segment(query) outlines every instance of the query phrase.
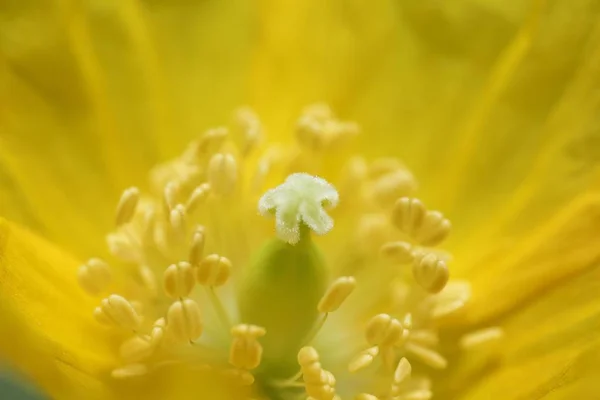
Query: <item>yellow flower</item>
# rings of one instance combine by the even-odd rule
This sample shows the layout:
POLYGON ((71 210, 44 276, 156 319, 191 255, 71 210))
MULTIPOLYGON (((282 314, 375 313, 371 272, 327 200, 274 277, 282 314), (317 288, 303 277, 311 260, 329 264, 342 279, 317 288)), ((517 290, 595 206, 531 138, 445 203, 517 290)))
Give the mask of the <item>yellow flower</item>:
POLYGON ((598 397, 600 303, 597 299, 600 220, 598 111, 600 103, 600 4, 595 0, 572 2, 467 0, 453 3, 430 0, 217 2, 114 0, 32 0, 0 4, 0 211, 5 219, 0 224, 0 356, 55 399, 201 398, 422 399, 565 399, 598 397))

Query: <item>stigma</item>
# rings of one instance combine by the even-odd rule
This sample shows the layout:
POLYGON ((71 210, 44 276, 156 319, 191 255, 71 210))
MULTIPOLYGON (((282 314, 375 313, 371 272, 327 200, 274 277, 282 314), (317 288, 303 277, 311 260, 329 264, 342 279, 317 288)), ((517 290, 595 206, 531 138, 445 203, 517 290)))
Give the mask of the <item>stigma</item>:
POLYGON ((90 311, 100 323, 119 333, 123 343, 116 349, 122 362, 111 371, 113 379, 133 379, 159 373, 176 364, 221 375, 233 385, 247 388, 252 398, 332 400, 337 399, 431 399, 436 388, 428 372, 413 376, 413 365, 417 371, 443 370, 453 367, 444 352, 471 351, 503 338, 499 326, 466 333, 452 345, 440 344, 446 317, 460 313, 471 295, 468 282, 451 279, 452 256, 443 246, 453 227, 448 217, 418 199, 416 178, 400 160, 391 158, 365 159, 352 145, 360 130, 358 124, 338 118, 326 104, 316 104, 303 109, 286 145, 266 140, 261 119, 249 106, 239 109, 227 125, 208 129, 173 159, 154 167, 149 174, 149 191, 143 191, 136 185, 124 189, 115 209, 114 229, 105 237, 112 260, 90 259, 77 271, 81 289, 98 299, 98 307, 90 311))

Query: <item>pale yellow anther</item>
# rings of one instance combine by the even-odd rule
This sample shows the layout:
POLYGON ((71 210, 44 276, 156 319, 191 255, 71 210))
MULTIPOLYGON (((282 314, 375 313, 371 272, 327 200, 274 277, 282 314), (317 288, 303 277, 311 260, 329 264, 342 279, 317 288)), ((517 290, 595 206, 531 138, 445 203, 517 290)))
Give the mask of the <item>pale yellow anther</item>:
POLYGON ((413 246, 409 243, 401 241, 395 241, 386 243, 381 247, 380 252, 383 257, 395 263, 400 264, 407 264, 412 262, 414 258, 413 253, 413 246))
POLYGON ((379 346, 375 346, 361 352, 353 359, 351 361, 348 367, 348 371, 352 373, 356 372, 362 369, 368 367, 372 363, 379 353, 379 346))
POLYGON ((428 211, 424 217, 420 226, 416 234, 415 240, 424 246, 435 246, 445 240, 449 234, 451 229, 451 224, 449 220, 445 218, 441 212, 437 211, 428 211))
POLYGON ((419 260, 415 260, 412 270, 415 280, 422 288, 431 293, 439 293, 446 285, 449 278, 449 271, 446 263, 433 253, 429 253, 419 260))
POLYGON ((186 225, 186 212, 185 208, 182 204, 178 204, 170 211, 169 220, 170 224, 173 234, 174 232, 175 237, 179 239, 185 237, 186 225))
POLYGON ((210 192, 210 185, 207 183, 203 183, 194 189, 190 195, 186 203, 185 208, 186 212, 190 215, 194 213, 198 208, 202 204, 206 201, 209 196, 210 192))
POLYGON ((143 214, 140 236, 143 244, 146 249, 155 247, 155 237, 154 237, 156 225, 156 211, 152 208, 148 208, 143 214))
POLYGON ((401 231, 406 234, 414 240, 416 240, 415 236, 421 227, 427 212, 426 208, 419 199, 406 197, 402 197, 396 201, 392 210, 392 223, 401 231))
POLYGON ((404 382, 411 374, 412 369, 411 365, 407 359, 403 357, 399 362, 395 370, 394 375, 394 383, 397 384, 404 382))
POLYGON ((184 299, 173 303, 169 308, 167 314, 167 329, 172 337, 176 340, 182 342, 197 340, 201 335, 203 330, 203 325, 201 311, 199 306, 194 300, 188 299, 184 299))
POLYGON ((194 286, 195 282, 193 269, 190 263, 186 262, 178 262, 180 263, 170 265, 165 271, 163 276, 164 280, 163 279, 165 293, 172 298, 179 298, 188 296, 194 286))
POLYGON ((405 392, 393 398, 395 400, 430 400, 433 396, 433 392, 427 389, 420 389, 418 390, 414 390, 409 392, 405 392))
POLYGON ((204 226, 197 226, 193 234, 189 254, 189 261, 191 265, 195 267, 200 265, 204 252, 205 243, 206 239, 206 232, 204 226))
POLYGON ((130 237, 119 232, 108 234, 106 237, 107 246, 110 253, 117 258, 123 261, 130 262, 134 262, 139 261, 140 252, 140 248, 137 243, 133 242, 130 237))
POLYGON ((232 194, 235 188, 238 178, 237 163, 235 157, 230 154, 217 153, 211 158, 208 167, 208 182, 212 192, 219 196, 226 196, 232 194))
POLYGON ((350 277, 339 277, 332 283, 325 294, 321 299, 318 305, 318 311, 322 313, 328 313, 336 311, 353 291, 356 287, 356 281, 354 277, 348 276, 350 277))
POLYGON ((471 332, 461 337, 460 342, 459 342, 462 349, 468 349, 488 343, 500 339, 504 336, 504 331, 499 327, 491 327, 471 332))
POLYGON ((100 306, 95 309, 94 314, 95 318, 101 323, 108 325, 112 325, 123 328, 133 330, 137 330, 141 323, 141 318, 130 302, 121 296, 114 294, 102 300, 100 306))
POLYGON ((326 142, 326 137, 324 131, 322 122, 319 121, 311 116, 304 116, 298 120, 295 132, 297 141, 303 147, 315 151, 322 149, 326 142))
POLYGON ((107 263, 97 258, 92 258, 79 268, 77 277, 80 285, 86 292, 92 295, 96 295, 106 290, 111 281, 111 273, 107 263))
POLYGON ((405 345, 405 350, 410 354, 420 359, 424 363, 435 369, 443 369, 447 367, 447 360, 437 352, 433 350, 415 343, 410 342, 405 345))
POLYGON ((158 292, 156 277, 154 273, 151 268, 146 265, 140 265, 139 269, 139 273, 140 279, 143 285, 151 296, 157 296, 158 292))
POLYGON ((166 215, 170 215, 171 210, 176 206, 177 202, 177 198, 179 190, 179 185, 173 181, 169 181, 165 186, 163 192, 163 205, 166 215))
POLYGON ((123 342, 119 349, 119 354, 122 360, 128 363, 136 363, 145 359, 152 355, 155 348, 151 340, 151 336, 135 336, 123 342))
POLYGON ((235 111, 233 125, 237 135, 241 138, 241 152, 243 156, 248 155, 259 143, 262 133, 262 128, 260 120, 255 112, 250 107, 243 107, 235 111))
POLYGON ((410 332, 410 341, 414 343, 420 344, 426 346, 436 346, 439 342, 439 338, 437 333, 433 330, 422 329, 420 330, 414 330, 410 332))
POLYGON ((407 313, 404 317, 402 323, 402 324, 404 328, 409 330, 413 328, 413 317, 411 313, 407 313))
POLYGON ((386 346, 392 346, 403 341, 404 337, 404 329, 401 323, 396 319, 391 317, 387 314, 378 314, 369 321, 366 328, 366 336, 367 342, 373 345, 386 346))
POLYGON ((160 318, 155 321, 150 334, 150 339, 152 346, 156 347, 162 343, 165 337, 166 331, 166 322, 165 318, 160 318))
POLYGON ((196 269, 196 279, 199 284, 207 286, 220 286, 226 283, 230 276, 232 267, 231 261, 225 257, 220 256, 216 254, 211 254, 202 260, 196 269))
POLYGON ((114 370, 111 372, 111 376, 116 379, 124 379, 137 377, 145 375, 148 373, 148 367, 143 364, 132 364, 114 370))
POLYGON ((124 191, 117 206, 115 219, 117 227, 127 223, 131 221, 135 213, 137 205, 139 201, 140 195, 139 189, 136 187, 130 187, 124 191))
POLYGON ((417 188, 417 184, 415 179, 411 172, 405 169, 400 169, 395 171, 382 175, 373 182, 372 191, 376 200, 383 206, 389 206, 393 204, 395 200, 401 197, 410 195, 415 192, 417 188))
POLYGON ((229 133, 226 127, 218 127, 217 128, 213 128, 205 132, 200 139, 197 144, 196 150, 196 157, 200 157, 213 154, 214 152, 218 151, 225 141, 229 133))
POLYGON ((252 325, 241 324, 232 328, 231 332, 233 336, 232 343, 230 349, 229 362, 237 368, 250 370, 259 366, 262 358, 263 348, 256 338, 263 336, 266 332, 264 328, 252 325))
POLYGON ((365 393, 362 393, 355 396, 354 400, 379 400, 379 398, 373 395, 365 393))
POLYGON ((319 362, 319 355, 317 351, 313 347, 307 346, 300 349, 297 356, 298 362, 301 367, 307 367, 315 363, 319 362))
POLYGON ((254 376, 249 372, 245 370, 231 369, 223 371, 224 376, 234 380, 238 383, 244 386, 249 386, 253 384, 255 380, 254 376))

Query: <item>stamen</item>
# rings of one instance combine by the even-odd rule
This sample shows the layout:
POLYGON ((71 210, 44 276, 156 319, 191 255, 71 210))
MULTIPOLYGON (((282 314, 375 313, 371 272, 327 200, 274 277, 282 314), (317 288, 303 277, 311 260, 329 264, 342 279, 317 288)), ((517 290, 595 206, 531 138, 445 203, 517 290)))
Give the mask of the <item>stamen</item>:
POLYGON ((391 317, 387 314, 378 314, 371 319, 367 325, 365 333, 366 335, 367 342, 372 345, 378 345, 382 347, 391 346, 403 340, 404 330, 401 323, 396 319, 391 317))
POLYGON ((239 369, 251 370, 256 368, 260 365, 263 349, 257 339, 267 334, 264 328, 252 325, 240 324, 232 328, 231 332, 234 338, 231 345, 229 359, 230 364, 239 369))
POLYGON ((445 262, 441 260, 433 253, 429 253, 420 259, 416 259, 413 265, 413 275, 417 283, 424 289, 431 293, 439 293, 446 285, 449 278, 449 272, 445 262))
POLYGON ((319 356, 316 350, 311 347, 303 347, 298 354, 298 362, 301 368, 303 379, 305 383, 305 389, 308 395, 316 400, 332 400, 335 396, 335 379, 331 373, 323 369, 319 361, 319 356))
POLYGON ((207 183, 203 183, 194 189, 190 195, 186 203, 185 208, 187 214, 192 215, 198 208, 201 204, 205 202, 208 197, 210 193, 210 185, 207 183))
POLYGON ((212 254, 205 257, 200 263, 196 269, 196 279, 199 284, 206 286, 214 286, 216 287, 224 285, 230 277, 232 266, 231 262, 225 257, 220 256, 216 254, 212 254))
POLYGON ((433 393, 429 390, 425 389, 421 390, 417 390, 405 393, 396 397, 394 397, 394 400, 429 400, 433 397, 433 393))
POLYGON ((396 199, 413 194, 416 190, 416 181, 413 175, 406 169, 402 168, 385 174, 380 177, 373 183, 372 190, 375 198, 383 207, 387 207, 393 204, 396 199))
POLYGON ((150 340, 153 347, 158 347, 162 343, 166 333, 166 322, 165 318, 160 318, 154 322, 150 335, 150 340))
POLYGON ((361 369, 368 367, 373 361, 379 353, 379 346, 375 346, 370 348, 363 351, 351 361, 348 367, 348 371, 352 373, 359 371, 361 369))
POLYGON ((94 317, 101 323, 107 325, 111 325, 135 331, 138 329, 141 323, 141 318, 136 311, 130 302, 121 296, 114 294, 101 301, 101 305, 94 310, 94 317))
POLYGON ((235 112, 234 117, 234 127, 236 132, 241 138, 241 153, 245 158, 251 151, 257 147, 261 138, 262 130, 260 120, 254 111, 248 107, 242 107, 235 112))
POLYGON ((173 235, 173 239, 176 241, 180 241, 185 238, 186 230, 186 212, 185 207, 181 204, 177 204, 171 211, 169 215, 169 219, 170 223, 171 231, 173 235))
POLYGON ((78 281, 81 287, 88 293, 92 295, 96 295, 106 290, 111 281, 111 273, 107 263, 97 258, 92 258, 79 268, 78 273, 78 281))
POLYGON ((225 376, 230 378, 234 380, 238 383, 244 386, 251 386, 255 381, 254 376, 249 372, 245 370, 231 369, 223 372, 225 376))
POLYGON ((175 299, 185 297, 189 295, 193 288, 195 283, 192 266, 186 262, 178 262, 180 263, 170 265, 164 272, 164 289, 166 294, 170 297, 175 299))
POLYGON ((329 313, 337 310, 356 287, 356 280, 352 277, 340 277, 333 282, 321 300, 318 305, 318 311, 322 313, 329 313))
POLYGON ((450 222, 438 211, 427 211, 424 205, 418 199, 406 197, 402 197, 396 201, 392 211, 392 221, 398 229, 406 234, 418 243, 425 246, 434 246, 440 243, 447 237, 450 232, 451 226, 450 222))
POLYGON ((379 400, 379 398, 373 395, 364 393, 363 393, 356 395, 354 399, 357 400, 379 400))
POLYGON ((120 347, 119 352, 121 359, 128 363, 137 363, 151 356, 155 348, 150 336, 135 336, 125 341, 120 347))
POLYGON ((224 127, 219 127, 208 130, 204 133, 199 142, 198 142, 193 154, 194 158, 201 158, 204 156, 213 154, 219 150, 225 141, 228 135, 228 130, 224 127))
POLYGON ((405 345, 406 351, 411 354, 418 358, 426 364, 433 368, 438 369, 445 369, 447 366, 447 362, 445 358, 435 351, 415 343, 410 342, 405 345))
POLYGON ((237 165, 236 161, 233 155, 229 154, 223 154, 219 153, 214 155, 211 159, 208 166, 208 182, 212 192, 219 196, 226 196, 231 194, 235 188, 236 183, 238 178, 237 165))
POLYGON ((410 375, 412 370, 411 365, 406 358, 403 357, 399 362, 397 367, 394 373, 394 384, 397 385, 405 381, 410 375))
POLYGON ((173 338, 181 342, 192 342, 201 336, 203 329, 203 325, 200 307, 198 305, 194 300, 188 299, 184 299, 173 303, 168 310, 167 315, 167 327, 169 334, 173 336, 173 338))
POLYGON ((157 282, 153 270, 146 265, 141 265, 139 268, 139 273, 142 283, 152 297, 156 297, 158 293, 157 282))
POLYGON ((204 226, 197 226, 193 234, 190 248, 189 257, 189 261, 192 266, 197 267, 200 265, 203 256, 205 244, 205 230, 204 226))
POLYGON ((116 226, 121 226, 131 221, 136 209, 140 196, 139 189, 135 187, 130 187, 124 191, 121 197, 116 210, 116 226))
POLYGON ((113 370, 111 376, 116 379, 124 379, 142 376, 148 374, 148 367, 143 364, 132 364, 113 370))
POLYGON ((497 327, 491 327, 472 332, 463 336, 460 340, 460 346, 464 349, 468 349, 500 339, 504 336, 504 332, 501 328, 497 327))
POLYGON ((380 252, 383 257, 395 263, 400 264, 408 264, 414 260, 413 249, 412 245, 409 243, 401 241, 391 242, 386 243, 381 247, 380 252))
POLYGON ((333 227, 333 219, 325 212, 324 207, 335 207, 339 200, 338 194, 334 187, 323 179, 303 173, 296 173, 289 176, 283 184, 266 192, 259 201, 259 211, 261 215, 266 216, 275 215, 277 236, 282 240, 294 245, 300 241, 300 224, 305 224, 317 234, 322 235, 330 231, 333 227))
POLYGON ((177 197, 179 190, 179 186, 176 182, 172 181, 166 184, 163 191, 163 204, 165 211, 165 215, 170 215, 171 212, 175 207, 177 203, 177 197))

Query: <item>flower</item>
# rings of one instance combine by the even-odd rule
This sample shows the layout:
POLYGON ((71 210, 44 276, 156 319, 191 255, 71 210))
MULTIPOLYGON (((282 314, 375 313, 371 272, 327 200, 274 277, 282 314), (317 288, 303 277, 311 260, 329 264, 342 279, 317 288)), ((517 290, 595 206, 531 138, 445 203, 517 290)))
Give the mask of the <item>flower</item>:
POLYGON ((62 2, 2 5, 0 31, 4 96, 1 105, 2 222, 0 226, 0 354, 55 398, 173 398, 235 396, 226 390, 241 387, 272 398, 296 396, 358 398, 590 398, 597 397, 598 356, 597 247, 600 213, 597 178, 598 5, 591 0, 578 4, 465 2, 458 4, 406 0, 368 2, 266 2, 251 6, 242 2, 62 2))

